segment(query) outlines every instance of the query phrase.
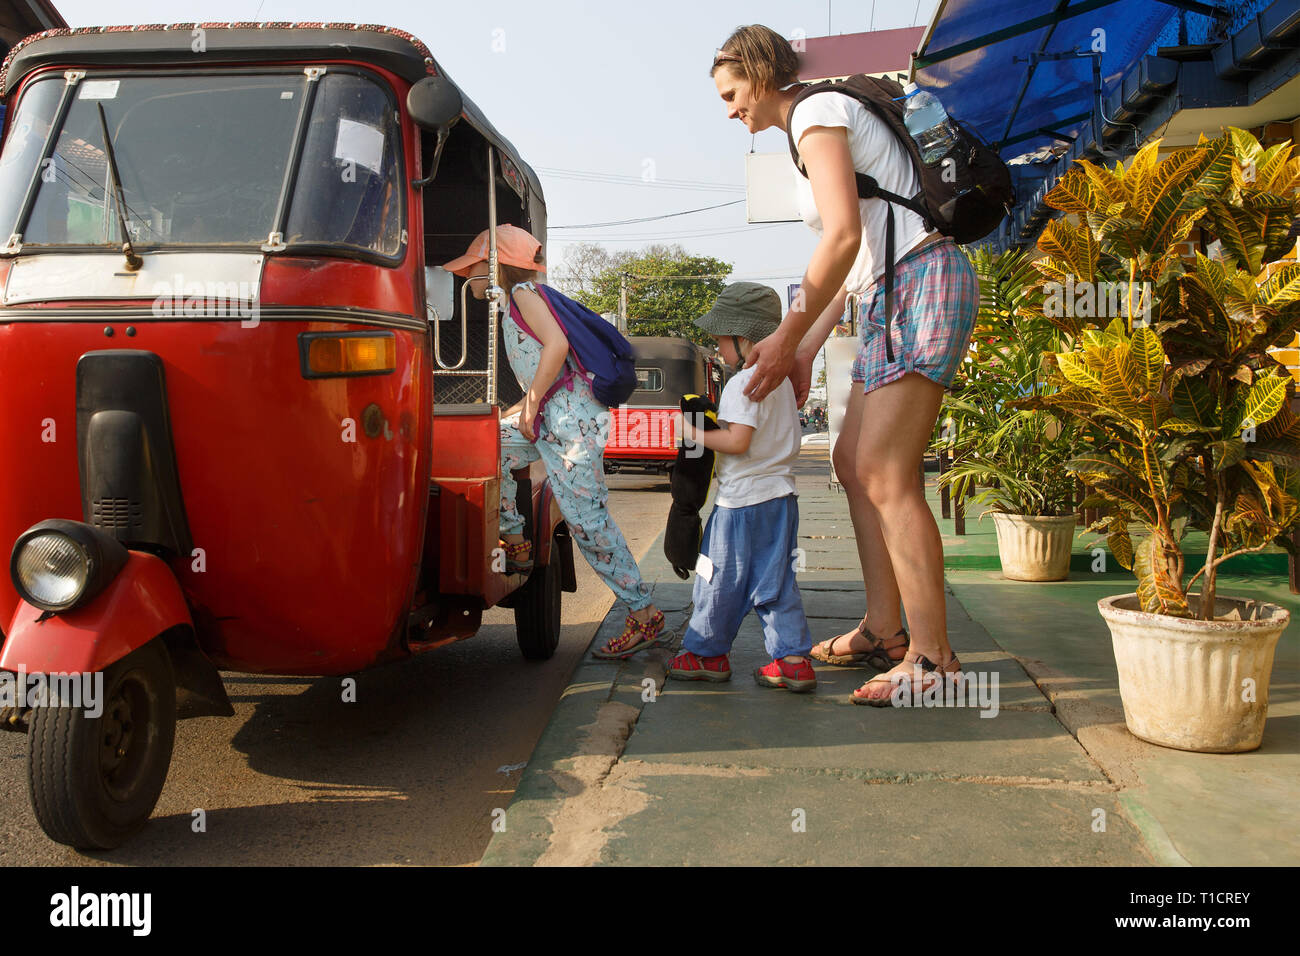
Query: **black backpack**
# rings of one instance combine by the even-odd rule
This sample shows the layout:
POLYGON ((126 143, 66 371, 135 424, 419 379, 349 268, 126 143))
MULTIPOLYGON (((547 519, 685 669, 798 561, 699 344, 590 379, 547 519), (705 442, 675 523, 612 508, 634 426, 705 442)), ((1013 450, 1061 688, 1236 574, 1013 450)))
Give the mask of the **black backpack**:
POLYGON ((856 172, 857 190, 859 198, 879 198, 890 204, 886 224, 886 252, 885 275, 886 310, 885 323, 887 359, 894 362, 890 329, 893 307, 894 258, 894 227, 893 204, 906 206, 924 219, 927 226, 960 243, 972 242, 991 233, 1015 204, 1015 194, 1008 169, 996 152, 953 117, 948 118, 959 135, 957 144, 937 165, 929 166, 922 162, 919 148, 903 124, 907 98, 902 86, 895 80, 858 74, 841 81, 827 81, 806 86, 794 99, 786 119, 789 147, 794 164, 806 178, 807 174, 799 158, 789 119, 796 105, 809 96, 832 90, 854 98, 886 123, 910 154, 922 189, 914 197, 905 197, 880 188, 874 177, 856 172))

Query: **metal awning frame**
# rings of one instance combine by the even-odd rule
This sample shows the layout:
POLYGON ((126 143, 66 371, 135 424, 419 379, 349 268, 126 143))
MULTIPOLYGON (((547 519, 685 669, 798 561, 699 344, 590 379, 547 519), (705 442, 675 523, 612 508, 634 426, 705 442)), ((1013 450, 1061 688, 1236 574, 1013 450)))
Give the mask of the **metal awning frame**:
MULTIPOLYGON (((1111 5, 1120 0, 1084 0, 1070 6, 1070 0, 1062 0, 1053 11, 951 46, 936 52, 913 57, 912 71, 1045 27, 1054 27, 1062 21, 1111 5)), ((1194 0, 1156 0, 1164 4, 1218 19, 1226 19, 1230 14, 1226 10, 1194 0)), ((928 42, 933 25, 942 13, 942 3, 923 41, 922 50, 928 42)))

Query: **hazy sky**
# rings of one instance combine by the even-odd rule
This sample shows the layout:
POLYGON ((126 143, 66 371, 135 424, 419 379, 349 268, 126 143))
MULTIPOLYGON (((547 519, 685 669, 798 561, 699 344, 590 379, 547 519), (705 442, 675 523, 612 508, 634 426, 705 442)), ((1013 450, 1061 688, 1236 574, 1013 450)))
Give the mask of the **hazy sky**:
POLYGON ((547 199, 551 231, 547 252, 552 265, 561 260, 567 239, 605 241, 611 249, 634 249, 654 241, 680 242, 688 251, 734 262, 734 277, 769 282, 781 292, 802 275, 815 240, 803 224, 746 225, 743 204, 671 219, 612 228, 571 230, 553 227, 653 216, 743 199, 744 157, 754 139, 759 152, 785 151, 785 134, 773 129, 752 137, 737 120, 728 120, 708 73, 714 49, 741 23, 763 23, 789 37, 799 28, 809 37, 928 23, 937 0, 880 0, 873 2, 754 0, 745 4, 672 0, 650 3, 517 2, 510 1, 411 4, 390 0, 312 0, 140 0, 108 6, 100 0, 54 0, 66 20, 74 26, 122 23, 127 10, 133 23, 268 20, 381 23, 407 30, 424 40, 442 66, 539 173, 547 199), (561 170, 628 179, 632 184, 581 179, 561 170), (729 184, 731 189, 682 188, 673 182, 729 184), (657 182, 642 182, 649 171, 657 182))

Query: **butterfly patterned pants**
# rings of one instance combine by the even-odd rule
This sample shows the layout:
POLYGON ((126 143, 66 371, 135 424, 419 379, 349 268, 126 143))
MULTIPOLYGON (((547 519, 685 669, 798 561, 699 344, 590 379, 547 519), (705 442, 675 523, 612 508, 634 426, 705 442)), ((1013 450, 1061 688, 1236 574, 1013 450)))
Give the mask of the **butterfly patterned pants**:
POLYGON ((608 493, 604 472, 603 457, 611 420, 608 409, 594 398, 588 385, 578 378, 571 391, 561 387, 547 400, 537 421, 537 441, 529 442, 510 418, 502 421, 500 428, 502 462, 501 481, 500 533, 504 535, 521 533, 525 523, 516 506, 517 482, 512 473, 541 458, 570 535, 589 564, 631 612, 650 605, 650 586, 643 581, 623 534, 611 518, 607 505, 608 493))

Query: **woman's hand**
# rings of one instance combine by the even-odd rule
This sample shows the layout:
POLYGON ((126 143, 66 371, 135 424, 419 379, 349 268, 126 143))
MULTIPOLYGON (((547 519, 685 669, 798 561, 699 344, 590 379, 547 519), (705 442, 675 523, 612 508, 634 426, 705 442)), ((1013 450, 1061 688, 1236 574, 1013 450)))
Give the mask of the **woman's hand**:
POLYGON ((540 402, 530 389, 523 400, 518 423, 519 432, 530 442, 536 441, 536 435, 534 423, 539 411, 540 402))
POLYGON ((751 401, 760 402, 782 382, 790 373, 795 361, 795 346, 784 331, 784 322, 776 330, 753 347, 746 361, 746 369, 752 366, 755 370, 744 393, 751 401))
POLYGON ((789 376, 794 388, 797 408, 802 408, 806 402, 811 389, 812 373, 814 354, 806 354, 802 351, 798 351, 795 356, 794 363, 789 376))

